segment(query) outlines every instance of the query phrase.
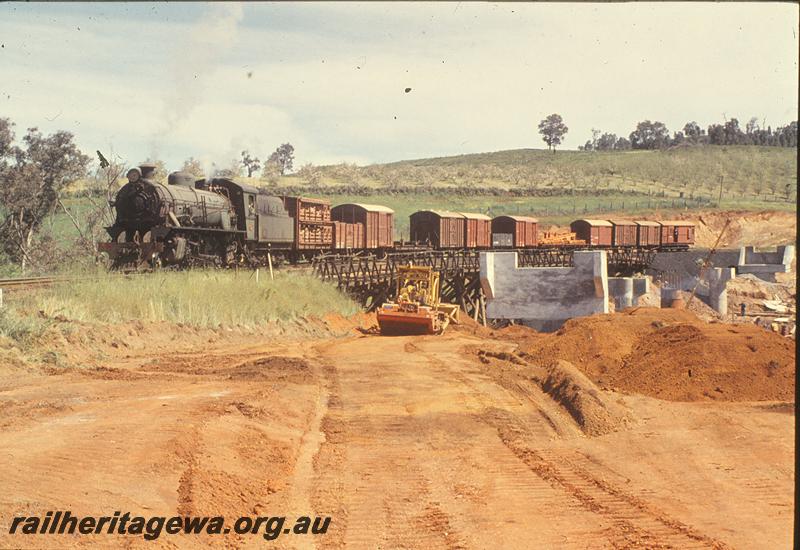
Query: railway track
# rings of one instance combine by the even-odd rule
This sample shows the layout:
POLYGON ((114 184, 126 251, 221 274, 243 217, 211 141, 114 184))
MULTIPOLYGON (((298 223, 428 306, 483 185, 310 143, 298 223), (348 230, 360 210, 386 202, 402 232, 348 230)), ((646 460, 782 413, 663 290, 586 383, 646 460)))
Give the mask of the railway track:
POLYGON ((59 282, 63 282, 75 279, 71 277, 49 277, 43 276, 41 277, 10 278, 0 279, 0 289, 9 290, 20 290, 24 289, 50 285, 59 282))

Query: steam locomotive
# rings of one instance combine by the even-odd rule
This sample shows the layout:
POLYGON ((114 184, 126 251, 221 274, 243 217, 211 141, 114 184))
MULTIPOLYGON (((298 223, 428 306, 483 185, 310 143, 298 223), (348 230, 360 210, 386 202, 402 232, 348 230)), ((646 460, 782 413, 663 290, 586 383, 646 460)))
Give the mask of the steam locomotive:
POLYGON ((327 201, 302 197, 274 195, 227 178, 198 178, 186 172, 172 172, 164 185, 154 180, 155 166, 145 164, 128 170, 126 183, 117 194, 112 204, 116 211, 116 220, 107 230, 112 242, 100 244, 100 251, 108 254, 112 268, 150 268, 166 265, 186 267, 201 265, 211 266, 262 265, 270 262, 299 261, 323 253, 364 250, 379 253, 402 249, 487 249, 549 247, 685 249, 694 243, 693 223, 678 220, 669 222, 606 220, 575 220, 569 233, 539 234, 537 219, 521 216, 499 216, 493 219, 481 214, 423 210, 410 215, 411 243, 394 242, 394 211, 384 206, 354 203, 331 206, 327 201))
MULTIPOLYGON (((154 180, 155 166, 145 164, 128 171, 126 184, 120 189, 111 205, 116 209, 116 219, 112 226, 106 228, 112 241, 100 245, 100 251, 108 254, 114 267, 154 267, 162 265, 196 265, 229 266, 239 263, 258 264, 266 260, 267 253, 273 252, 276 262, 285 257, 295 260, 317 248, 313 240, 314 229, 298 223, 300 216, 313 217, 314 203, 323 201, 269 195, 258 189, 226 178, 199 179, 187 172, 172 172, 165 185, 154 180), (296 243, 296 236, 301 233, 307 237, 303 243, 296 243)), ((326 244, 324 228, 316 228, 320 249, 326 244)))

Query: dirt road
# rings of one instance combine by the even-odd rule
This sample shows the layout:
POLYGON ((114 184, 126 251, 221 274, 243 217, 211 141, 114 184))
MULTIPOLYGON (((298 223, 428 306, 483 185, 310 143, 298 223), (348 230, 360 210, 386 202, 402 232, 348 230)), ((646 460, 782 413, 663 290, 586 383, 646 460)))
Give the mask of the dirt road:
POLYGON ((428 548, 788 548, 791 543, 793 472, 793 416, 787 406, 759 403, 673 403, 644 397, 611 395, 632 419, 617 432, 589 438, 569 412, 531 380, 515 374, 514 367, 491 369, 468 349, 508 350, 513 344, 453 332, 443 337, 391 338, 360 336, 290 345, 269 342, 190 353, 122 358, 107 368, 70 369, 51 376, 31 373, 0 383, 0 464, 0 547, 109 545, 191 547, 203 544, 232 547, 263 547, 266 541, 256 535, 164 535, 154 544, 136 536, 8 536, 11 516, 69 509, 75 514, 110 514, 117 509, 143 515, 330 515, 333 521, 325 536, 284 535, 269 544, 279 547, 428 548))

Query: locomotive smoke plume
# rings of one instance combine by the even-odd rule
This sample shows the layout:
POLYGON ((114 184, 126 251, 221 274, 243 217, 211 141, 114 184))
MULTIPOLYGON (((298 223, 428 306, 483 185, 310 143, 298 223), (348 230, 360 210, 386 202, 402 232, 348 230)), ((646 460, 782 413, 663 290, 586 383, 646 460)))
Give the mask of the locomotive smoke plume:
POLYGON ((173 51, 170 73, 173 82, 161 88, 164 90, 160 129, 151 138, 151 150, 157 153, 163 140, 175 132, 187 119, 200 102, 206 82, 213 74, 222 59, 236 42, 239 24, 243 16, 243 6, 239 3, 220 2, 210 4, 202 18, 188 29, 187 33, 178 40, 173 51))

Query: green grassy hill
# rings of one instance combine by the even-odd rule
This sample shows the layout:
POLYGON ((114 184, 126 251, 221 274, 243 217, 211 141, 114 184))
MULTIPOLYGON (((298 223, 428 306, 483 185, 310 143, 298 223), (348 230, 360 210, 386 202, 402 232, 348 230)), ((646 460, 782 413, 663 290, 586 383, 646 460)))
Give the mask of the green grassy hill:
MULTIPOLYGON (((792 148, 745 146, 688 146, 656 151, 559 151, 555 153, 536 149, 523 149, 402 161, 361 166, 346 163, 322 166, 304 165, 293 174, 270 180, 259 177, 237 179, 255 186, 271 188, 277 192, 348 195, 415 194, 419 193, 464 196, 478 195, 547 197, 581 195, 638 195, 650 197, 678 198, 717 203, 721 186, 724 200, 750 203, 793 201, 796 194, 797 150, 792 148)), ((71 188, 77 191, 86 187, 86 182, 77 182, 71 188)))
POLYGON ((750 200, 792 195, 796 189, 796 150, 790 148, 735 146, 707 146, 703 147, 683 147, 660 151, 622 151, 602 152, 560 151, 554 154, 544 150, 523 149, 447 157, 412 160, 366 166, 340 165, 302 169, 296 177, 282 179, 280 186, 301 183, 335 187, 341 186, 388 190, 411 188, 427 192, 461 191, 465 194, 500 192, 504 191, 516 194, 549 195, 573 192, 610 192, 633 193, 655 196, 672 196, 717 198, 721 179, 724 196, 750 200))

